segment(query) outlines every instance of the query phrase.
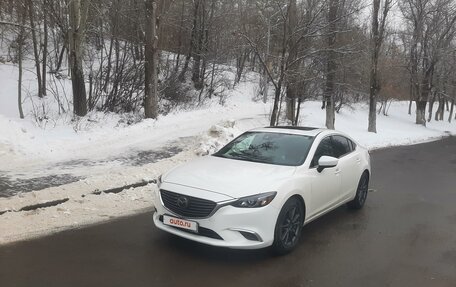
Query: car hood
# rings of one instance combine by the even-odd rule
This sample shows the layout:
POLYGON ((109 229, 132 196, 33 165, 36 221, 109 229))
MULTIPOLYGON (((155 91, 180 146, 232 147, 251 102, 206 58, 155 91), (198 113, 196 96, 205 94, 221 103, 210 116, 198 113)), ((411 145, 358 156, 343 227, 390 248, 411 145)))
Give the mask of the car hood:
POLYGON ((284 166, 229 159, 212 156, 207 156, 192 161, 177 167, 163 176, 162 182, 176 184, 223 194, 233 198, 237 198, 265 192, 275 191, 278 186, 283 180, 292 176, 297 167, 289 166, 284 166))

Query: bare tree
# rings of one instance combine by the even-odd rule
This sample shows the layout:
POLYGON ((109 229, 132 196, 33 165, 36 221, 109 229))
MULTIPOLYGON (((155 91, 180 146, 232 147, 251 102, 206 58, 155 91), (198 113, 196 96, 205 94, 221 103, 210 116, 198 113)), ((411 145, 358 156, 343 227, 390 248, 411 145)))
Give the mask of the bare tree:
POLYGON ((442 53, 454 37, 454 27, 456 19, 456 9, 454 1, 444 0, 435 1, 425 0, 402 0, 400 7, 410 34, 409 45, 409 68, 411 79, 411 93, 416 105, 416 124, 426 125, 426 119, 425 115, 427 103, 432 91, 433 85, 434 73, 437 65, 441 59, 442 53))
POLYGON ((273 126, 277 125, 279 118, 279 106, 282 94, 287 64, 286 66, 288 50, 287 41, 289 35, 287 32, 288 25, 286 24, 289 15, 286 6, 288 5, 279 5, 277 10, 280 15, 277 25, 280 30, 278 37, 277 50, 278 48, 277 63, 277 67, 276 72, 266 61, 265 56, 269 57, 260 51, 260 45, 262 44, 254 40, 252 36, 247 33, 247 31, 242 31, 240 35, 244 38, 251 47, 259 60, 262 67, 267 76, 274 87, 274 99, 270 121, 270 125, 273 126))
POLYGON ((381 0, 373 0, 372 24, 371 29, 371 61, 369 97, 369 110, 368 131, 375 133, 377 132, 376 125, 377 105, 378 91, 381 89, 378 77, 378 62, 381 48, 385 34, 385 29, 386 19, 390 9, 391 5, 391 0, 383 0, 383 12, 379 20, 379 12, 380 8, 381 0))
POLYGON ((38 96, 41 97, 43 96, 42 82, 40 56, 39 49, 39 45, 37 37, 36 25, 35 24, 35 13, 34 4, 32 0, 28 0, 27 2, 28 6, 29 17, 32 37, 33 51, 35 62, 36 73, 37 79, 38 92, 38 96))
POLYGON ((18 107, 20 118, 24 120, 24 114, 22 106, 22 87, 23 65, 23 60, 25 36, 25 28, 26 12, 27 10, 24 1, 18 1, 19 11, 21 11, 19 16, 21 21, 20 30, 17 38, 18 54, 18 67, 19 71, 18 80, 18 107))
POLYGON ((325 103, 326 113, 326 127, 329 129, 335 129, 335 105, 334 100, 335 94, 336 68, 336 53, 335 49, 337 29, 337 24, 339 5, 339 0, 329 0, 327 17, 328 21, 327 42, 326 74, 326 79, 325 90, 324 94, 326 105, 325 103))
POLYGON ((296 124, 295 118, 296 114, 296 101, 298 97, 297 93, 298 79, 298 72, 299 62, 296 61, 298 56, 298 34, 296 30, 298 26, 297 11, 297 6, 296 0, 290 0, 288 6, 288 27, 287 31, 288 35, 288 53, 289 55, 287 61, 288 71, 287 69, 288 78, 287 76, 286 99, 286 112, 287 118, 292 124, 296 124))
POLYGON ((69 4, 69 25, 70 29, 69 34, 69 54, 72 84, 73 98, 73 111, 76 116, 85 116, 87 113, 87 100, 83 66, 83 48, 86 29, 86 25, 88 10, 89 0, 72 0, 69 4))
POLYGON ((46 96, 47 91, 47 64, 48 42, 48 26, 47 1, 49 0, 43 0, 41 7, 42 8, 43 18, 43 41, 42 45, 43 49, 42 54, 42 69, 41 76, 42 74, 41 94, 42 96, 46 96))
POLYGON ((145 118, 158 118, 158 97, 157 93, 158 79, 158 70, 157 72, 159 58, 158 49, 157 16, 157 9, 158 9, 156 1, 152 0, 146 0, 145 4, 146 6, 146 21, 145 36, 146 40, 145 63, 145 101, 144 105, 145 109, 145 118))
MULTIPOLYGON (((270 125, 276 125, 282 121, 296 125, 300 124, 301 103, 308 99, 323 99, 327 128, 335 128, 335 116, 346 105, 369 98, 369 132, 376 132, 376 107, 385 114, 392 99, 411 100, 417 104, 417 123, 424 124, 424 118, 440 120, 449 112, 449 120, 453 120, 456 89, 454 65, 456 6, 455 0, 398 0, 404 19, 404 24, 397 33, 387 33, 388 19, 393 0, 372 0, 372 26, 369 31, 364 23, 360 23, 357 12, 363 4, 361 0, 255 0, 213 0, 101 0, 97 1, 83 0, 8 0, 0 3, 1 41, 23 31, 23 41, 9 39, 9 61, 32 59, 35 64, 33 71, 38 79, 38 97, 45 96, 47 81, 49 90, 57 99, 60 110, 69 111, 62 102, 71 103, 55 86, 63 84, 67 70, 72 82, 74 115, 83 116, 90 110, 121 112, 138 112, 144 107, 145 118, 156 118, 176 107, 175 103, 201 105, 207 98, 218 97, 222 103, 226 89, 231 89, 244 78, 249 80, 251 70, 259 75, 260 85, 256 99, 267 100, 269 86, 273 87, 270 125), (25 10, 20 7, 15 3, 24 3, 25 10), (227 76, 229 70, 233 77, 227 76)), ((23 89, 18 95, 23 103, 23 89)), ((23 70, 23 62, 19 61, 19 69, 23 70)))

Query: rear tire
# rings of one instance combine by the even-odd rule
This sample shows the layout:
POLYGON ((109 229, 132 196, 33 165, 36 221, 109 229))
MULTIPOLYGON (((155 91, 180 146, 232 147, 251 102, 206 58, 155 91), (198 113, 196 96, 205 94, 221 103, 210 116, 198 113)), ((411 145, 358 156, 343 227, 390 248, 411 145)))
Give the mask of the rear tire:
POLYGON ((363 207, 367 198, 369 182, 369 176, 367 172, 364 172, 362 175, 358 185, 356 194, 355 198, 351 201, 347 203, 347 206, 351 209, 359 210, 363 207))
POLYGON ((274 235, 274 241, 272 246, 272 250, 274 254, 279 255, 284 255, 292 251, 298 244, 302 229, 304 221, 305 212, 302 204, 296 197, 292 197, 285 203, 280 212, 276 223, 274 235))

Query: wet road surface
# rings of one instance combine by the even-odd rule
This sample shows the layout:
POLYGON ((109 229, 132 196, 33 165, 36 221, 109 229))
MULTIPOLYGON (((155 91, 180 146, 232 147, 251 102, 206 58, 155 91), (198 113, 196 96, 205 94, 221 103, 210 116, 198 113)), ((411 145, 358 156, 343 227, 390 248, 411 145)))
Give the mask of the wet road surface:
POLYGON ((342 207, 304 227, 299 247, 291 254, 283 257, 272 257, 267 250, 249 251, 240 251, 208 247, 169 235, 152 227, 151 214, 143 214, 83 229, 63 232, 52 236, 0 248, 0 286, 241 286, 456 286, 456 138, 451 138, 437 142, 377 151, 373 153, 373 177, 371 185, 377 191, 370 193, 365 208, 357 213, 342 207))

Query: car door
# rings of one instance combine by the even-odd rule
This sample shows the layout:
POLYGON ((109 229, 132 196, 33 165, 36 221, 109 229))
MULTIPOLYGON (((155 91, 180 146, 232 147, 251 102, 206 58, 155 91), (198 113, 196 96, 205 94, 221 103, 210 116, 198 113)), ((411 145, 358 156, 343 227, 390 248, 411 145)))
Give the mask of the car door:
POLYGON ((339 160, 338 167, 339 167, 341 182, 341 186, 339 194, 337 196, 337 201, 340 202, 350 198, 355 194, 359 177, 359 157, 354 150, 353 146, 349 139, 341 135, 331 135, 333 146, 335 158, 336 156, 339 160))
POLYGON ((327 136, 320 142, 315 152, 310 165, 311 184, 312 192, 312 207, 309 216, 312 217, 317 216, 332 206, 338 197, 341 183, 340 175, 338 166, 331 168, 327 168, 320 172, 317 171, 318 161, 321 156, 334 156, 333 146, 331 137, 327 136))

